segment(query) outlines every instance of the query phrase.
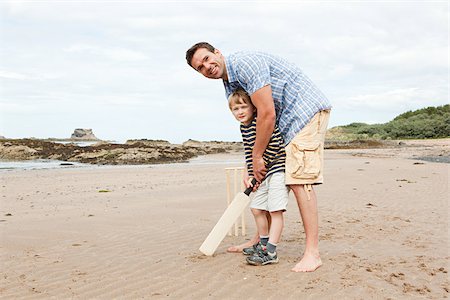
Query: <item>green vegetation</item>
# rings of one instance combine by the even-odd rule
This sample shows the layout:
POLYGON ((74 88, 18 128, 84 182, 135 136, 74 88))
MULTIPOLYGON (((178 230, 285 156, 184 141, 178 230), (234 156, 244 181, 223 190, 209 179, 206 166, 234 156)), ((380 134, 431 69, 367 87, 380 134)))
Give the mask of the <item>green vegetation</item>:
POLYGON ((327 134, 328 139, 348 140, 363 139, 413 139, 436 138, 443 138, 450 137, 450 105, 447 104, 442 106, 425 108, 414 111, 409 111, 399 115, 389 122, 382 124, 378 124, 352 123, 348 125, 335 127, 330 129, 327 134))

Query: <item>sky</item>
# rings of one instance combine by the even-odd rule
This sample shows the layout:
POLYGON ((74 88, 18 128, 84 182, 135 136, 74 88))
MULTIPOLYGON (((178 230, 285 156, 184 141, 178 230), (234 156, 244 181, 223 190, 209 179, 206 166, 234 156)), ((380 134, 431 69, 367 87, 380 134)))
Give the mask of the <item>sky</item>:
POLYGON ((242 50, 264 51, 280 56, 296 64, 324 93, 333 105, 330 127, 356 122, 383 123, 406 111, 449 103, 449 1, 443 1, 160 1, 35 1, 0 1, 0 135, 10 138, 68 138, 75 128, 91 128, 99 139, 123 142, 129 139, 161 139, 180 144, 189 139, 208 141, 240 141, 239 125, 228 109, 222 81, 203 78, 186 64, 185 51, 199 41, 208 41, 225 55, 242 50))

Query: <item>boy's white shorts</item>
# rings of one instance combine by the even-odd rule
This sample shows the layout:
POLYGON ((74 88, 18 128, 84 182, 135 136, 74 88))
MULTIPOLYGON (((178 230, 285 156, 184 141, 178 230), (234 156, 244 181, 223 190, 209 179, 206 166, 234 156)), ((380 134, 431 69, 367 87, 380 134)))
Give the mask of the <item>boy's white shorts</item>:
POLYGON ((280 211, 280 210, 285 211, 288 203, 288 188, 285 183, 285 172, 278 172, 271 175, 264 180, 259 187, 255 193, 250 205, 250 207, 271 212, 280 211))

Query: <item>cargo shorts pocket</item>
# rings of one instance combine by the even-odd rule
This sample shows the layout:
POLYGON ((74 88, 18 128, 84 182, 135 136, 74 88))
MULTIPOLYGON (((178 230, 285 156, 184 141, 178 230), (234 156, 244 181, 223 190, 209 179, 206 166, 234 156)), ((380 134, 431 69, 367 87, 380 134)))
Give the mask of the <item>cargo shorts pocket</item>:
POLYGON ((320 172, 321 166, 321 162, 319 150, 320 145, 320 141, 308 142, 294 142, 293 140, 291 150, 292 152, 286 164, 286 170, 293 178, 302 179, 313 179, 317 178, 320 172))

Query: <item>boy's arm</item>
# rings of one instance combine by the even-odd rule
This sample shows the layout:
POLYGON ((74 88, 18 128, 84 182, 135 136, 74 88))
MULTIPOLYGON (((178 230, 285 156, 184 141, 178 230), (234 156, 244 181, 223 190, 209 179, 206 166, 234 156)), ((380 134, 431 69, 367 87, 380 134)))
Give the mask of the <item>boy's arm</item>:
POLYGON ((274 129, 276 117, 275 112, 274 101, 272 97, 271 85, 266 85, 251 95, 251 99, 254 106, 256 107, 258 115, 256 123, 256 137, 254 147, 252 152, 253 164, 253 172, 255 177, 258 182, 261 182, 267 172, 267 170, 264 164, 263 154, 269 142, 274 129))
POLYGON ((247 188, 249 187, 248 184, 249 176, 246 162, 244 165, 244 167, 242 177, 243 182, 245 187, 247 188))

